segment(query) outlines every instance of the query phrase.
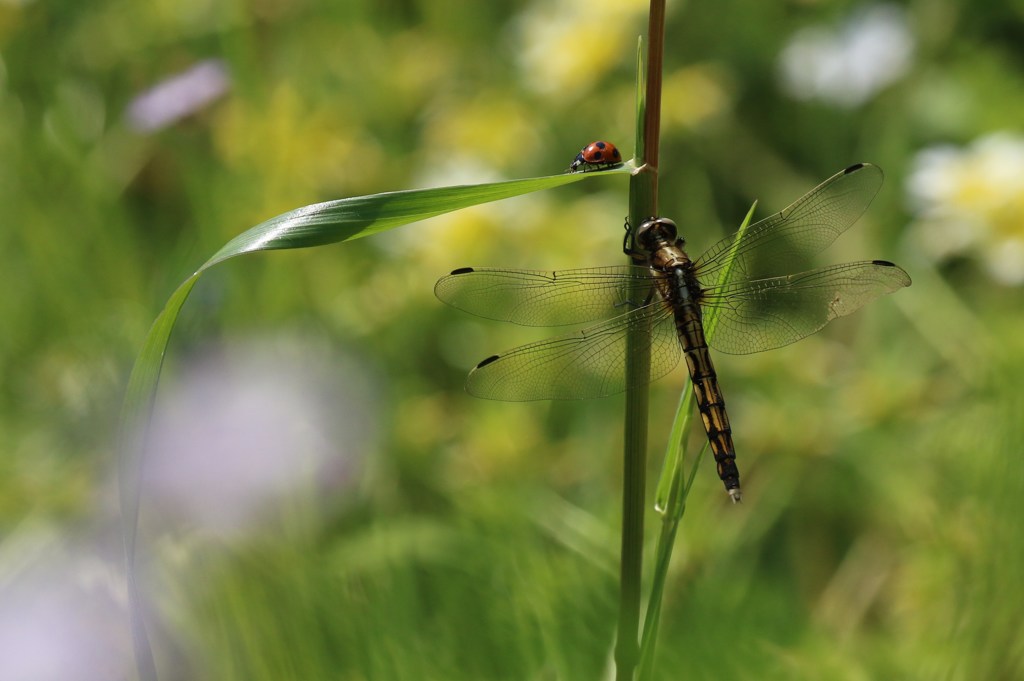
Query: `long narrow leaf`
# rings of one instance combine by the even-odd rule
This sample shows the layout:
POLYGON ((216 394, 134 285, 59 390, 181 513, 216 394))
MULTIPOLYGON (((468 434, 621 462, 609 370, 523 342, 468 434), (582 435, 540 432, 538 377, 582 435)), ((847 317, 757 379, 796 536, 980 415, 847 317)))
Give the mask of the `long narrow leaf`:
POLYGON ((633 164, 627 163, 620 167, 598 172, 565 174, 500 182, 391 192, 336 200, 306 206, 272 218, 235 237, 205 263, 199 271, 232 257, 253 251, 303 248, 348 241, 460 209, 560 186, 583 179, 600 175, 629 173, 633 164))
POLYGON ((156 681, 156 672, 142 617, 142 605, 135 578, 134 563, 140 495, 140 477, 150 419, 167 345, 179 312, 202 273, 214 265, 236 256, 251 252, 311 247, 348 241, 456 210, 559 186, 597 176, 629 174, 634 164, 627 163, 622 167, 599 172, 567 174, 490 183, 393 192, 337 200, 306 206, 272 218, 244 232, 227 243, 177 288, 150 329, 133 367, 126 390, 119 426, 119 488, 127 579, 138 675, 144 681, 156 681))

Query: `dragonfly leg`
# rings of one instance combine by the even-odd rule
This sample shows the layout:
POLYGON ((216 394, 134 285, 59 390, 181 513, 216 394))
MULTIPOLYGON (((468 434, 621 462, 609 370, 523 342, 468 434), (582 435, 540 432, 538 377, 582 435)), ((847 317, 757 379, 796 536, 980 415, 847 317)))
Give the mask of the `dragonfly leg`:
POLYGON ((652 287, 641 303, 638 303, 630 298, 613 304, 613 308, 618 308, 628 306, 631 308, 637 308, 646 306, 653 302, 655 294, 655 289, 652 287))
POLYGON ((634 264, 641 265, 648 265, 648 256, 643 250, 636 248, 635 233, 627 216, 624 222, 625 235, 623 241, 623 252, 633 260, 634 264))

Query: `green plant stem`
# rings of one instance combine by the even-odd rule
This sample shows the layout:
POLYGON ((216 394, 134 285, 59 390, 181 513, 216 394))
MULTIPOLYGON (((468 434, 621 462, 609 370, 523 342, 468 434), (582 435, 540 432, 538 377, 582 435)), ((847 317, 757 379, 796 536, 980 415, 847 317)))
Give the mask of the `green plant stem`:
MULTIPOLYGON (((684 486, 683 473, 684 469, 681 465, 673 469, 673 475, 669 493, 667 511, 663 517, 657 545, 654 574, 641 644, 640 668, 637 677, 639 681, 646 681, 651 678, 653 671, 654 655, 659 628, 664 589, 675 542, 676 535, 695 476, 708 445, 705 443, 695 460, 684 486)), ((684 400, 686 406, 685 411, 681 409, 679 413, 685 413, 687 423, 692 409, 692 400, 684 400)), ((681 430, 687 433, 689 429, 688 423, 682 425, 681 430)))
MULTIPOLYGON (((624 681, 631 678, 639 656, 638 634, 641 597, 643 537, 645 505, 648 404, 648 390, 643 387, 627 392, 626 409, 623 509, 623 523, 620 572, 621 581, 619 631, 616 649, 617 680, 624 681)), ((635 342, 632 335, 628 341, 627 372, 636 374, 649 371, 650 349, 641 332, 635 342)))
MULTIPOLYGON (((615 656, 617 681, 632 681, 639 661, 640 648, 638 639, 641 603, 642 562, 646 483, 648 408, 649 394, 647 386, 650 366, 650 330, 639 326, 630 330, 627 340, 626 372, 627 376, 626 414, 624 439, 623 516, 620 574, 620 608, 615 656)), ((638 104, 638 126, 637 164, 641 168, 630 179, 630 223, 635 227, 644 219, 657 214, 658 177, 657 173, 664 36, 665 0, 651 0, 649 20, 647 69, 639 68, 640 82, 645 86, 638 104)))

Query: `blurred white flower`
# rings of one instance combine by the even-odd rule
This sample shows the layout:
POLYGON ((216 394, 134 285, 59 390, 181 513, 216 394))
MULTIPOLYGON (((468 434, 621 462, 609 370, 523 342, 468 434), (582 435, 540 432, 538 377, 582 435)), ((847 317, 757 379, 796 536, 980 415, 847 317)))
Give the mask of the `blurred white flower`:
POLYGON ((904 10, 894 5, 878 5, 857 11, 839 28, 812 27, 796 31, 779 56, 779 70, 783 88, 794 97, 805 100, 818 99, 840 107, 853 108, 865 102, 886 86, 903 76, 910 67, 914 49, 914 40, 904 10))
POLYGON ((954 255, 972 255, 980 258, 993 278, 1003 283, 1015 285, 1024 283, 1024 137, 1007 131, 981 137, 968 147, 939 146, 926 149, 917 154, 907 181, 907 199, 916 219, 909 234, 913 246, 932 259, 941 260, 954 255))
POLYGON ((154 132, 198 111, 227 92, 230 86, 230 80, 226 66, 221 60, 209 59, 201 62, 183 72, 168 78, 135 97, 129 105, 127 116, 130 126, 141 132, 154 132))
POLYGON ((226 536, 251 531, 281 499, 297 492, 305 494, 331 484, 351 487, 375 428, 374 396, 363 369, 325 349, 317 350, 307 340, 257 344, 244 349, 233 348, 230 357, 210 355, 193 362, 176 390, 160 401, 153 426, 143 499, 159 504, 163 517, 175 518, 226 536))

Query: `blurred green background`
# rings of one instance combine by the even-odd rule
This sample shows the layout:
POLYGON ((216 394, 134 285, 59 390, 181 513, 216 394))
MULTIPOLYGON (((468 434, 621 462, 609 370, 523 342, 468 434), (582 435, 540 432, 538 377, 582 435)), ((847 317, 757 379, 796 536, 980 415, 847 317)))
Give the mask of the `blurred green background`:
MULTIPOLYGON (((669 3, 661 165, 662 212, 678 221, 694 254, 735 228, 755 198, 764 217, 852 162, 873 161, 887 172, 887 182, 864 218, 827 253, 827 261, 890 258, 909 271, 915 284, 794 346, 750 357, 715 356, 731 413, 746 499, 734 508, 705 458, 681 531, 665 603, 659 679, 1024 679, 1024 465, 1024 339, 1024 4, 938 0, 899 3, 726 0, 715 3, 669 3)), ((632 155, 636 40, 646 29, 646 3, 634 1, 454 2, 447 0, 56 2, 0 1, 0 468, 0 678, 123 678, 130 666, 118 554, 114 436, 123 387, 146 330, 175 286, 232 236, 271 216, 316 201, 393 190, 561 172, 585 143, 607 138, 632 155), (59 674, 37 672, 64 650, 59 674)), ((608 673, 616 615, 622 397, 574 403, 503 404, 474 400, 461 390, 466 371, 484 356, 553 333, 475 319, 444 306, 431 295, 436 278, 467 264, 545 269, 620 264, 625 178, 609 177, 441 217, 341 246, 241 257, 203 277, 184 309, 165 366, 143 499, 140 560, 160 669, 165 679, 595 679, 608 673)), ((651 485, 684 376, 681 369, 652 386, 651 485)))

